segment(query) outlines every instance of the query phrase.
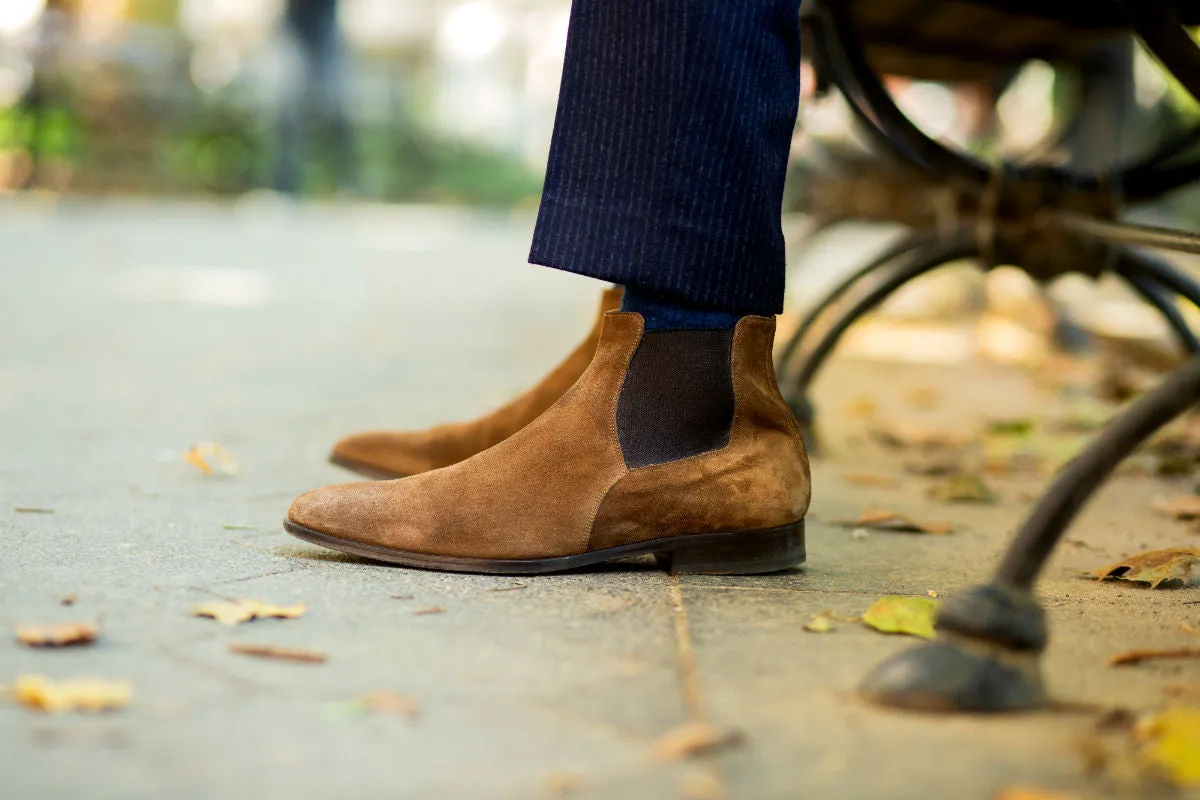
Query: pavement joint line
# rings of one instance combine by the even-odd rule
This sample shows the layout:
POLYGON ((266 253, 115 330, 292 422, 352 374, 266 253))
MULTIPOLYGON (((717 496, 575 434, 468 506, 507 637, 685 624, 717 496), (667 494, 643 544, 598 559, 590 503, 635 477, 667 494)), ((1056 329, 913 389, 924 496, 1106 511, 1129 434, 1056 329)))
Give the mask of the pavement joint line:
MULTIPOLYGON (((696 723, 707 723, 707 717, 687 612, 678 576, 671 572, 668 585, 672 606, 675 633, 676 651, 681 673, 683 697, 692 721, 696 723)), ((723 799, 729 796, 727 781, 719 762, 709 765, 710 773, 718 788, 717 797, 723 799)))
POLYGON ((308 565, 296 565, 286 569, 217 581, 211 584, 214 586, 220 586, 228 584, 244 582, 271 576, 287 574, 307 569, 308 565))
POLYGON ((160 653, 169 660, 182 666, 189 667, 198 671, 220 679, 239 688, 257 691, 266 691, 270 689, 269 685, 243 677, 201 660, 183 654, 164 644, 160 644, 158 648, 160 653))
MULTIPOLYGON (((696 589, 730 591, 745 591, 804 594, 827 594, 878 597, 882 592, 878 591, 846 590, 813 589, 770 587, 723 585, 695 584, 687 584, 683 587, 690 590, 696 589)), ((884 593, 896 596, 925 597, 929 595, 924 592, 910 592, 897 591, 884 593)))

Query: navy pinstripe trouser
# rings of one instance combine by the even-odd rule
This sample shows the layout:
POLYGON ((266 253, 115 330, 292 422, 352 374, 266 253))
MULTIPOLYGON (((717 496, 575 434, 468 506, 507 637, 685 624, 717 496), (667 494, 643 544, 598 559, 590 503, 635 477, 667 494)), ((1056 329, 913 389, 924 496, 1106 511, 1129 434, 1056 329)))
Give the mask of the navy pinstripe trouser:
POLYGON ((781 219, 782 190, 799 94, 799 24, 797 0, 574 0, 558 107, 545 184, 529 261, 617 283, 654 290, 694 305, 771 315, 782 310, 785 266, 781 219))

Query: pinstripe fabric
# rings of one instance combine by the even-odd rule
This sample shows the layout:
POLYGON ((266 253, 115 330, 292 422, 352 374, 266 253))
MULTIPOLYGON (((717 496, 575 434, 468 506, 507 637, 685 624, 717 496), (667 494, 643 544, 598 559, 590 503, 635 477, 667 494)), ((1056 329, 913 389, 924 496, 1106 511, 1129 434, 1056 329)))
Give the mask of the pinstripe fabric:
POLYGON ((747 313, 774 314, 783 309, 784 251, 780 221, 783 184, 798 99, 799 41, 797 0, 574 0, 559 102, 544 190, 530 255, 530 262, 670 295, 689 303, 747 313))

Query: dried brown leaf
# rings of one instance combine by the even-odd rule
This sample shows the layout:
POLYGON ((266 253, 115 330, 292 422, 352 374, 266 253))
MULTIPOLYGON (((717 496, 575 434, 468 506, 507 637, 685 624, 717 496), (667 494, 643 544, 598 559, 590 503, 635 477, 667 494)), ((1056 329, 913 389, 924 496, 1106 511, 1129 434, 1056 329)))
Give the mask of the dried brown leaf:
POLYGON ((905 393, 905 398, 908 404, 914 408, 925 410, 933 409, 938 404, 940 397, 939 391, 931 387, 916 387, 905 393))
POLYGON ((303 616, 307 608, 303 603, 285 607, 278 606, 258 600, 240 598, 235 601, 217 601, 196 605, 188 613, 192 616, 212 618, 225 625, 231 626, 257 619, 270 618, 290 619, 303 616))
POLYGON ((1103 580, 1111 578, 1128 581, 1147 583, 1153 588, 1172 580, 1186 581, 1190 576, 1193 567, 1200 562, 1200 548, 1175 548, 1142 553, 1125 559, 1115 564, 1092 571, 1088 573, 1103 580))
POLYGON ((73 622, 36 626, 17 625, 17 638, 20 643, 30 647, 51 648, 92 644, 97 638, 96 626, 88 623, 73 622))
POLYGON ((867 509, 856 519, 831 520, 830 524, 848 528, 864 528, 881 531, 930 534, 937 535, 950 534, 953 530, 953 525, 947 522, 921 523, 897 512, 881 509, 867 509))
POLYGON ((440 606, 434 606, 417 610, 413 612, 413 616, 432 615, 445 613, 446 609, 440 606))
POLYGON ((1110 657, 1107 661, 1108 666, 1121 666, 1137 664, 1145 661, 1192 658, 1200 658, 1200 648, 1184 648, 1169 649, 1139 649, 1127 651, 1110 657))
POLYGON ((855 419, 870 419, 874 417, 878 410, 878 404, 875 400, 864 397, 859 397, 851 401, 846 408, 847 415, 855 419))
POLYGON ((1200 519, 1200 495, 1183 495, 1173 498, 1157 497, 1152 502, 1152 506, 1156 511, 1178 520, 1193 520, 1200 519))
POLYGON ((904 469, 907 473, 928 477, 946 477, 962 471, 962 458, 957 454, 935 455, 923 460, 905 462, 904 469))
POLYGON ((1015 786, 1004 789, 994 796, 993 800, 1078 800, 1078 796, 1029 786, 1015 786))
POLYGON ((40 675, 22 675, 17 678, 13 690, 13 696, 17 702, 30 708, 49 713, 60 713, 70 711, 95 712, 119 709, 128 704, 133 694, 132 686, 127 682, 115 682, 92 678, 84 678, 57 682, 40 675))
POLYGON ((327 659, 326 654, 322 652, 246 643, 231 643, 227 648, 232 652, 253 657, 307 663, 324 663, 327 659))
POLYGON ((680 787, 680 793, 684 800, 723 800, 726 795, 721 781, 712 772, 692 772, 683 777, 680 787))
POLYGON ((385 689, 361 695, 355 699, 354 703, 364 711, 406 717, 416 716, 420 711, 420 702, 410 696, 400 694, 389 689, 385 689))
POLYGON ((957 503, 971 503, 994 504, 998 497, 990 490, 981 477, 968 473, 960 473, 950 476, 931 487, 928 493, 930 498, 938 502, 950 504, 957 503))
POLYGON ((743 737, 739 732, 731 730, 722 730, 703 722, 694 722, 681 725, 663 735, 656 742, 653 749, 654 759, 660 761, 675 761, 708 754, 740 743, 743 737))
POLYGON ((894 477, 870 473, 848 472, 841 475, 842 481, 850 485, 866 487, 894 487, 900 485, 900 480, 894 477))
POLYGON ((583 777, 576 773, 566 772, 553 772, 546 775, 542 781, 543 792, 550 797, 562 797, 578 791, 583 785, 583 777))
POLYGON ((894 449, 905 449, 916 448, 930 450, 959 448, 969 442, 969 437, 959 434, 951 434, 940 428, 928 428, 910 424, 888 425, 877 424, 869 429, 870 436, 881 445, 894 449))

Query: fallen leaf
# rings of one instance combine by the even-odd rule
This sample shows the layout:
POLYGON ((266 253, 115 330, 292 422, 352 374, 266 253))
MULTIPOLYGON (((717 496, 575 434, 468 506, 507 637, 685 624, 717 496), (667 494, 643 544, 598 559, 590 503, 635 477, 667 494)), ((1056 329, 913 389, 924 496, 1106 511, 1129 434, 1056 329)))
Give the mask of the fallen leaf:
POLYGON ((952 523, 919 523, 899 513, 881 509, 867 509, 859 518, 852 520, 832 520, 829 524, 851 528, 865 528, 875 530, 895 532, 922 533, 938 535, 951 533, 953 529, 952 523))
POLYGON ((505 592, 521 590, 527 588, 528 584, 524 583, 517 583, 509 586, 488 588, 486 591, 493 592, 505 592))
POLYGON ((73 622, 38 626, 17 626, 17 637, 19 642, 30 647, 48 648, 90 644, 97 639, 97 631, 94 625, 86 623, 73 622))
POLYGON ((1107 662, 1108 666, 1121 666, 1137 664, 1144 661, 1189 658, 1200 658, 1200 648, 1176 648, 1174 649, 1154 650, 1150 649, 1132 650, 1115 655, 1109 658, 1107 662))
POLYGON ((69 711, 96 712, 119 709, 128 704, 133 694, 132 686, 127 682, 115 682, 92 678, 84 678, 57 682, 40 675, 22 675, 17 678, 13 691, 16 701, 28 707, 50 713, 59 713, 69 711))
POLYGON ((1146 552, 1133 556, 1114 564, 1088 573, 1102 580, 1111 578, 1135 582, 1149 583, 1152 589, 1171 580, 1186 581, 1190 576, 1192 568, 1200 562, 1200 548, 1177 548, 1146 552))
POLYGON ((413 616, 440 614, 445 613, 445 609, 440 606, 435 606, 417 610, 413 612, 413 616))
POLYGON ((909 405, 915 408, 923 410, 929 410, 933 408, 938 404, 939 398, 939 392, 935 389, 931 387, 917 387, 910 390, 906 393, 905 398, 909 405))
POLYGON ((960 447, 969 441, 969 437, 955 434, 951 434, 940 428, 928 428, 912 425, 877 425, 869 429, 870 436, 883 446, 895 449, 918 448, 928 450, 955 448, 960 447))
POLYGON ((817 614, 812 616, 811 620, 802 627, 806 631, 816 633, 824 633, 834 630, 835 626, 833 621, 827 614, 817 614))
POLYGON ((985 426, 985 433, 996 436, 1004 436, 1027 437, 1033 434, 1035 429, 1035 423, 1033 419, 1026 417, 989 420, 985 426))
POLYGON ((935 590, 928 590, 926 594, 931 598, 939 598, 939 592, 935 590))
POLYGON ((562 797, 577 791, 582 787, 583 782, 582 777, 576 773, 566 772, 553 772, 546 775, 542 781, 543 792, 552 797, 562 797))
POLYGON ((254 657, 308 663, 324 663, 327 659, 327 655, 321 652, 278 647, 270 645, 263 645, 244 643, 232 643, 227 647, 231 652, 254 657))
POLYGON ((256 600, 240 598, 235 601, 216 601, 194 606, 188 613, 192 616, 212 618, 225 625, 230 626, 257 619, 270 618, 296 618, 304 615, 306 608, 304 604, 282 607, 256 600))
POLYGON ((739 743, 743 739, 739 732, 731 730, 721 730, 701 721, 684 724, 666 733, 656 741, 653 750, 655 761, 675 761, 707 754, 739 743))
POLYGON ((851 485, 867 487, 892 487, 897 486, 901 483, 897 478, 889 476, 867 473, 848 472, 841 475, 841 479, 846 483, 851 485))
POLYGON ((358 696, 354 701, 362 710, 377 713, 408 717, 416 716, 420 710, 420 704, 415 698, 397 693, 391 690, 380 690, 358 696))
POLYGON ((934 622, 939 601, 926 597, 898 596, 885 596, 876 601, 862 616, 862 623, 880 632, 910 635, 931 640, 935 637, 934 622))
POLYGON ((1147 718, 1135 727, 1135 737, 1143 743, 1142 755, 1145 759, 1159 768, 1175 783, 1184 786, 1200 786, 1200 708, 1180 707, 1167 710, 1147 718))
POLYGON ((235 459, 220 445, 214 442, 200 442, 191 446, 183 455, 183 461, 195 467, 208 477, 217 474, 230 476, 238 474, 239 466, 235 459))
POLYGON ((928 493, 930 498, 938 502, 947 503, 971 503, 994 504, 997 499, 996 495, 990 490, 979 476, 968 473, 960 473, 951 476, 931 487, 928 493))
POLYGON ((77 594, 72 593, 65 596, 60 599, 60 604, 64 606, 70 606, 74 604, 77 600, 77 594))
POLYGON ((18 506, 13 509, 15 513, 34 514, 52 514, 56 513, 55 509, 36 507, 20 507, 18 506))
POLYGON ((1029 786, 1015 786, 1004 789, 994 796, 993 800, 1078 800, 1078 796, 1029 786))
POLYGON ((1084 398, 1078 398, 1072 402, 1064 415, 1052 423, 1052 427, 1057 430, 1074 433, 1089 433, 1103 428, 1112 418, 1114 412, 1113 405, 1084 398))
POLYGON ((909 473, 929 477, 945 477, 960 472, 962 468, 962 458, 956 454, 938 455, 919 461, 909 461, 904 464, 904 470, 909 473))
POLYGON ((256 530, 256 526, 241 524, 222 524, 222 529, 230 531, 247 531, 256 530))
POLYGON ((721 781, 711 772, 693 772, 685 775, 681 782, 680 789, 681 796, 686 800, 723 800, 726 795, 721 781))
POLYGON ((877 413, 878 407, 878 403, 870 398, 862 397, 858 397, 848 404, 846 411, 847 415, 856 419, 870 419, 877 413))
POLYGON ((1193 520, 1200 519, 1200 495, 1184 495, 1174 498, 1156 497, 1152 502, 1152 507, 1157 511, 1177 520, 1193 520))

